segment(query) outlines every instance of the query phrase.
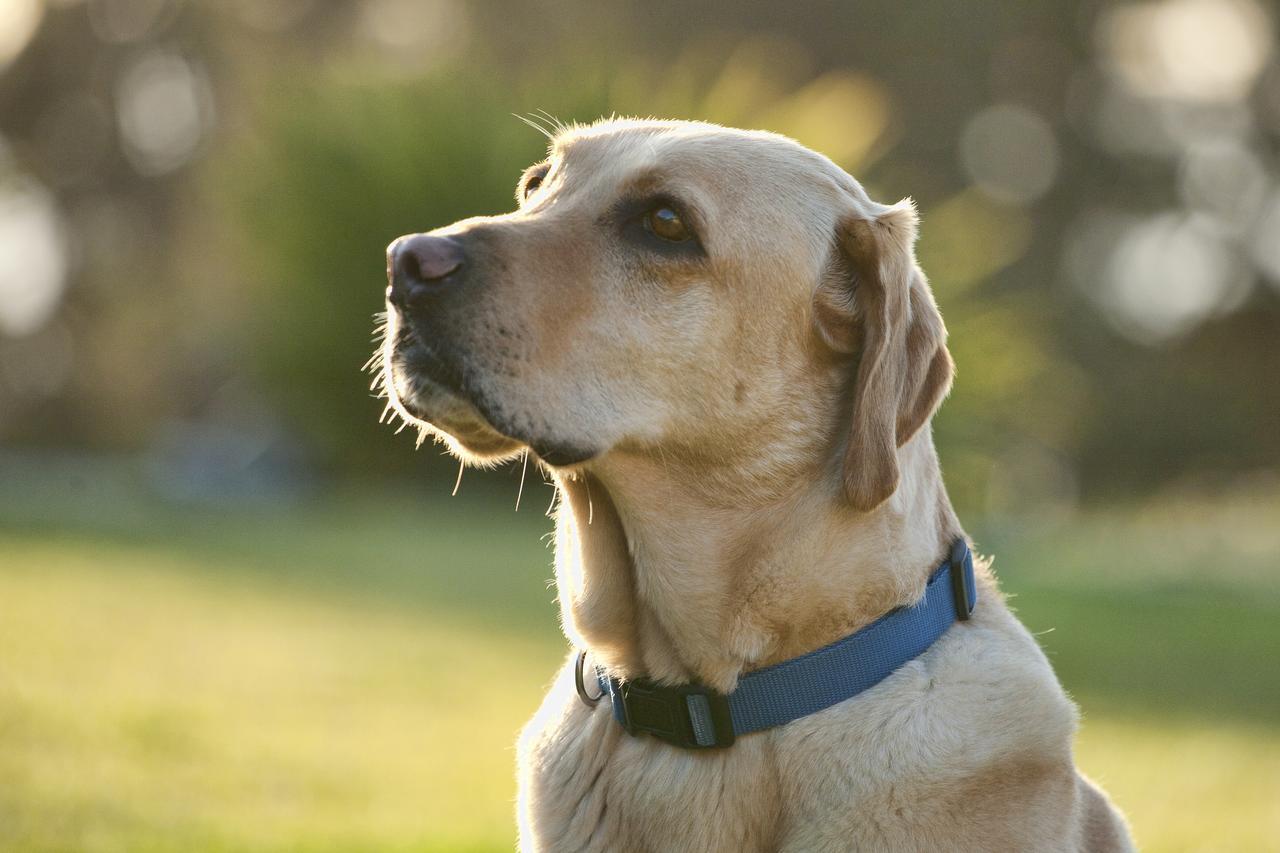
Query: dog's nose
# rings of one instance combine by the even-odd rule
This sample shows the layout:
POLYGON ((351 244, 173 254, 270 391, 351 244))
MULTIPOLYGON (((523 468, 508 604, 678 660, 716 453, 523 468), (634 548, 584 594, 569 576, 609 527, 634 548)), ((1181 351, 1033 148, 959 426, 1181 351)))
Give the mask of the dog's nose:
POLYGON ((462 247, 452 238, 419 234, 394 242, 388 252, 389 296, 396 304, 410 304, 439 293, 457 283, 459 270, 463 267, 465 257, 462 247))

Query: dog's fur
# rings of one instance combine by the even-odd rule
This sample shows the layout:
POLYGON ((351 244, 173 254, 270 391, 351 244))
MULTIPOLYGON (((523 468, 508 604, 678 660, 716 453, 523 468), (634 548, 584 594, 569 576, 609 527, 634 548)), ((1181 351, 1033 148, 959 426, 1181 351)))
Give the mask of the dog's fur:
MULTIPOLYGON (((383 358, 387 391, 398 411, 472 462, 500 460, 533 450, 554 476, 561 498, 556 527, 556 575, 564 630, 573 645, 615 676, 702 683, 728 693, 743 673, 819 648, 920 597, 927 577, 962 531, 945 492, 928 423, 952 382, 944 325, 913 252, 917 216, 910 202, 882 206, 835 164, 783 137, 698 123, 618 120, 562 130, 552 139, 548 161, 527 172, 512 214, 467 220, 435 232, 467 246, 467 270, 456 294, 417 314, 390 306, 383 358), (636 223, 648 200, 674 206, 696 227, 699 245, 666 246, 636 223)), ((980 564, 977 614, 871 691, 784 726, 743 737, 730 749, 692 752, 622 732, 605 703, 589 708, 575 694, 571 656, 519 741, 519 822, 523 849, 557 851, 1130 850, 1125 820, 1072 764, 1076 714, 1037 644, 1007 608, 987 567, 980 564)))

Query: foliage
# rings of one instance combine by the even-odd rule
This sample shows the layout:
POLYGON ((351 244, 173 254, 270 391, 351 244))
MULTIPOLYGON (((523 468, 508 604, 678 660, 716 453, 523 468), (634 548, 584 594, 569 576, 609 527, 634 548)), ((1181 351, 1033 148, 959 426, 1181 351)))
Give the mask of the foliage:
MULTIPOLYGON (((0 168, 9 186, 33 187, 47 244, 66 244, 65 280, 39 298, 52 308, 42 327, 0 340, 0 442, 140 450, 192 420, 241 431, 272 419, 275 439, 305 449, 318 467, 348 473, 432 466, 429 453, 406 464, 405 446, 380 427, 357 372, 381 297, 381 249, 398 234, 509 208, 515 175, 543 151, 540 136, 511 116, 542 110, 571 121, 616 113, 698 118, 781 131, 835 158, 882 200, 914 196, 924 216, 920 252, 950 326, 961 379, 936 425, 952 488, 966 513, 1053 512, 1083 497, 1145 492, 1179 480, 1234 477, 1279 459, 1280 349, 1270 345, 1280 316, 1276 139, 1280 130, 1271 11, 1254 0, 1104 4, 1080 10, 1043 0, 1017 6, 979 0, 958 15, 947 3, 909 12, 883 0, 817 2, 783 11, 764 4, 606 4, 594 15, 575 15, 542 0, 520 4, 407 3, 400 0, 275 4, 156 1, 109 13, 103 5, 28 2, 33 30, 14 36, 12 62, 0 70, 0 168)), ((36 288, 36 251, 15 253, 7 294, 36 288)))

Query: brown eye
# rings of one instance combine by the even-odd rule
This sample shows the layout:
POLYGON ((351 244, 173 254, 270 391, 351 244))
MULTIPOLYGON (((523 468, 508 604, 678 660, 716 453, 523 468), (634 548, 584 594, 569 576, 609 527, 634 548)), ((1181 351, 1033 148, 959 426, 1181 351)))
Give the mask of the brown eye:
POLYGON ((670 207, 660 206, 647 213, 644 219, 645 228, 661 239, 673 242, 684 242, 692 238, 692 234, 678 213, 670 207))
POLYGON ((517 200, 520 201, 529 197, 541 186, 550 169, 549 165, 543 165, 534 169, 527 173, 521 184, 517 189, 517 200))

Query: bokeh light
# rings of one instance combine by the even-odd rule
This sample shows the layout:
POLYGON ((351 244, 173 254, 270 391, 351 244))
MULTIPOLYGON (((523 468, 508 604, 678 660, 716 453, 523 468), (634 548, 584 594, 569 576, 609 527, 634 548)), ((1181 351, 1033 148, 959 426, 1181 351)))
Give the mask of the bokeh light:
POLYGON ((1280 289, 1280 191, 1274 191, 1267 202, 1265 210, 1258 222, 1251 248, 1253 257, 1272 285, 1280 289))
POLYGON ((116 94, 119 125, 126 153, 141 173, 154 176, 171 172, 186 163, 195 153, 212 122, 212 98, 208 84, 199 68, 176 53, 158 50, 145 54, 134 62, 121 77, 116 94))
POLYGON ((1035 201, 1049 191, 1057 175, 1059 154, 1053 132, 1046 121, 1030 109, 1011 104, 998 104, 987 108, 973 116, 963 132, 960 143, 961 159, 968 174, 979 188, 995 199, 1013 204, 1025 204, 1035 201))
POLYGON ((1253 0, 1157 0, 1150 2, 1119 4, 1109 9, 1100 20, 1099 35, 1109 67, 1131 92, 1143 97, 1199 101, 1239 101, 1246 95, 1274 49, 1270 16, 1253 0))
POLYGON ((1230 248, 1203 220, 1178 213, 1165 213, 1134 223, 1120 235, 1119 242, 1109 261, 1100 291, 1096 295, 1120 331, 1142 342, 1156 343, 1185 333, 1215 313, 1237 305, 1248 292, 1251 281, 1230 248))
POLYGON ((54 195, 27 176, 11 175, 0 181, 0 334, 16 337, 26 336, 38 330, 54 316, 65 285, 67 269, 65 240, 61 218, 54 195))
POLYGON ((27 45, 39 25, 43 11, 43 3, 39 0, 6 0, 0 7, 0 71, 13 60, 27 45))

